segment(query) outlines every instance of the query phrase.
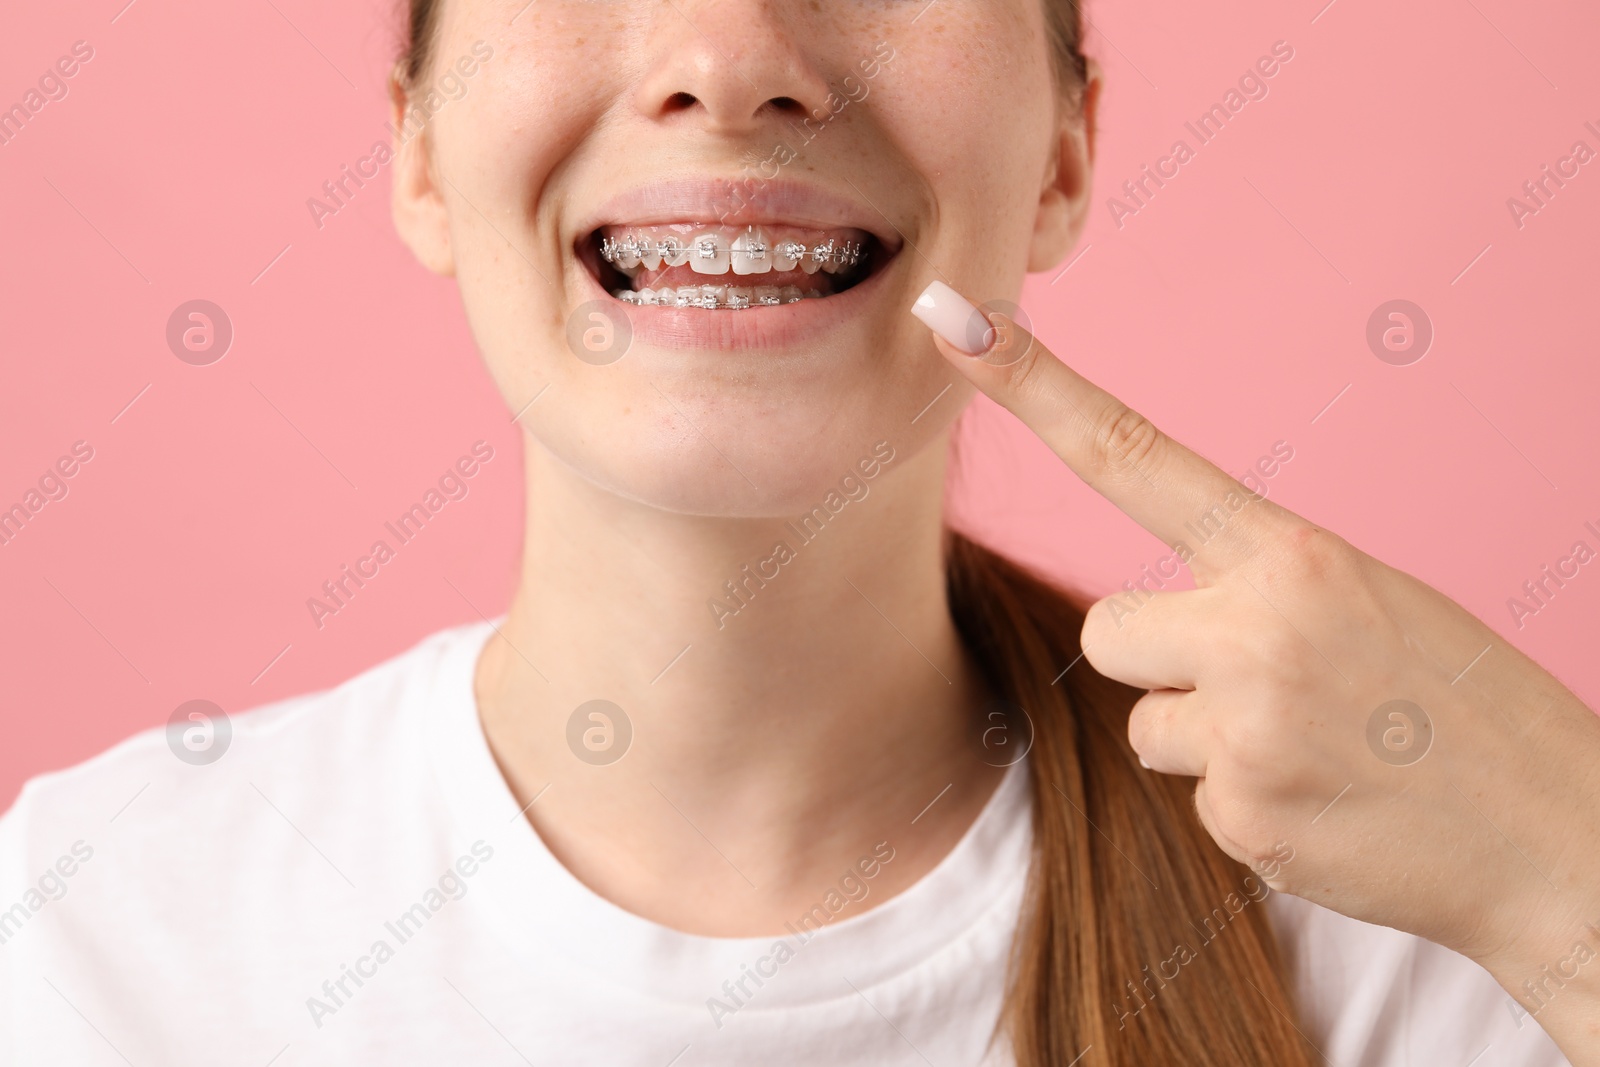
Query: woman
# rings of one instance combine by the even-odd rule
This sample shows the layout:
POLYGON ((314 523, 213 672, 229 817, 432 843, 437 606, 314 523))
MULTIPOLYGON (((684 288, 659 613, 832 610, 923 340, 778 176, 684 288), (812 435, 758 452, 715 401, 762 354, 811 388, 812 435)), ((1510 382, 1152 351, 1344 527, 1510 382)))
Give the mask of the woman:
MULTIPOLYGON (((957 0, 806 7, 731 0, 602 5, 557 0, 414 0, 393 92, 397 129, 419 115, 394 160, 396 227, 425 267, 455 277, 486 364, 526 433, 527 521, 522 581, 506 618, 450 630, 336 689, 221 722, 198 709, 75 770, 34 781, 0 827, 0 858, 23 887, 0 921, 0 1037, 16 1063, 512 1063, 1525 1064, 1600 1063, 1596 790, 1600 725, 1569 691, 1440 594, 1252 493, 1071 371, 1003 312, 1026 274, 1062 260, 1087 211, 1099 83, 1070 0, 957 0), (950 426, 977 389, 1013 411, 1080 475, 1173 549, 1120 594, 1088 608, 942 524, 950 426), (1183 562, 1200 588, 1165 589, 1183 562)), ((483 444, 461 456, 460 477, 494 456, 483 444)))

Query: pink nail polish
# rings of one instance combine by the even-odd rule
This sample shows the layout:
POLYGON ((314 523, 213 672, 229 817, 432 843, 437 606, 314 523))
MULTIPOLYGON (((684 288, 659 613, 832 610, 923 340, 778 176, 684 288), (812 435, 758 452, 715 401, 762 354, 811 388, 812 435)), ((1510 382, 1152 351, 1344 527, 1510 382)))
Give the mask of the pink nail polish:
POLYGON ((983 354, 994 344, 995 330, 981 312, 951 287, 941 281, 934 281, 918 296, 911 313, 958 350, 974 356, 983 354))

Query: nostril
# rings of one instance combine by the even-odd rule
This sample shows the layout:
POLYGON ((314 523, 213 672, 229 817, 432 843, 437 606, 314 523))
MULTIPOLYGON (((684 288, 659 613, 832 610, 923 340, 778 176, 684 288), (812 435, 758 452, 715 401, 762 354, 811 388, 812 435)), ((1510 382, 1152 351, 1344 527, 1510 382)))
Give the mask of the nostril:
POLYGON ((768 101, 768 105, 781 112, 804 112, 804 107, 792 97, 782 96, 773 98, 768 101))
POLYGON ((665 101, 665 110, 670 111, 686 110, 692 107, 698 102, 696 97, 689 93, 680 91, 675 93, 665 101))

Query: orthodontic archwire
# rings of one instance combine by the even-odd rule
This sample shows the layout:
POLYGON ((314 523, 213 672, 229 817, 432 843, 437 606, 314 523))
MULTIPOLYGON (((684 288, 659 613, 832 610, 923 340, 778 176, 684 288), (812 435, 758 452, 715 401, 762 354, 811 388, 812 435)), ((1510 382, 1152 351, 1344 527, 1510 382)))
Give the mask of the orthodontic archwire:
MULTIPOLYGON (((837 242, 832 238, 809 247, 795 240, 781 241, 775 250, 759 242, 739 248, 718 247, 715 238, 703 237, 690 244, 670 235, 657 242, 627 234, 619 238, 601 237, 601 256, 607 263, 614 263, 622 259, 648 256, 659 253, 663 259, 675 258, 686 252, 703 260, 716 259, 720 254, 741 255, 753 259, 767 256, 770 252, 777 251, 798 263, 807 258, 820 265, 831 261, 844 266, 854 266, 859 262, 863 245, 859 242, 837 242)), ((689 262, 685 259, 678 265, 689 262)))

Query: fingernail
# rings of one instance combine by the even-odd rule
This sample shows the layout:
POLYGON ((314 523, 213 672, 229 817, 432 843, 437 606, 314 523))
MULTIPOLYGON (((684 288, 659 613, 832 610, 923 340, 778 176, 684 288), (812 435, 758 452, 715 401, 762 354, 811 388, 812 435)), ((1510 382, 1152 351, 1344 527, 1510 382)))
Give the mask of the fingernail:
POLYGON ((1151 765, 1147 763, 1142 756, 1139 756, 1139 762, 1142 767, 1146 769, 1151 769, 1151 765))
POLYGON ((995 341, 995 330, 981 312, 951 287, 940 281, 933 281, 919 296, 911 310, 913 314, 951 345, 970 355, 979 355, 987 351, 995 341))

